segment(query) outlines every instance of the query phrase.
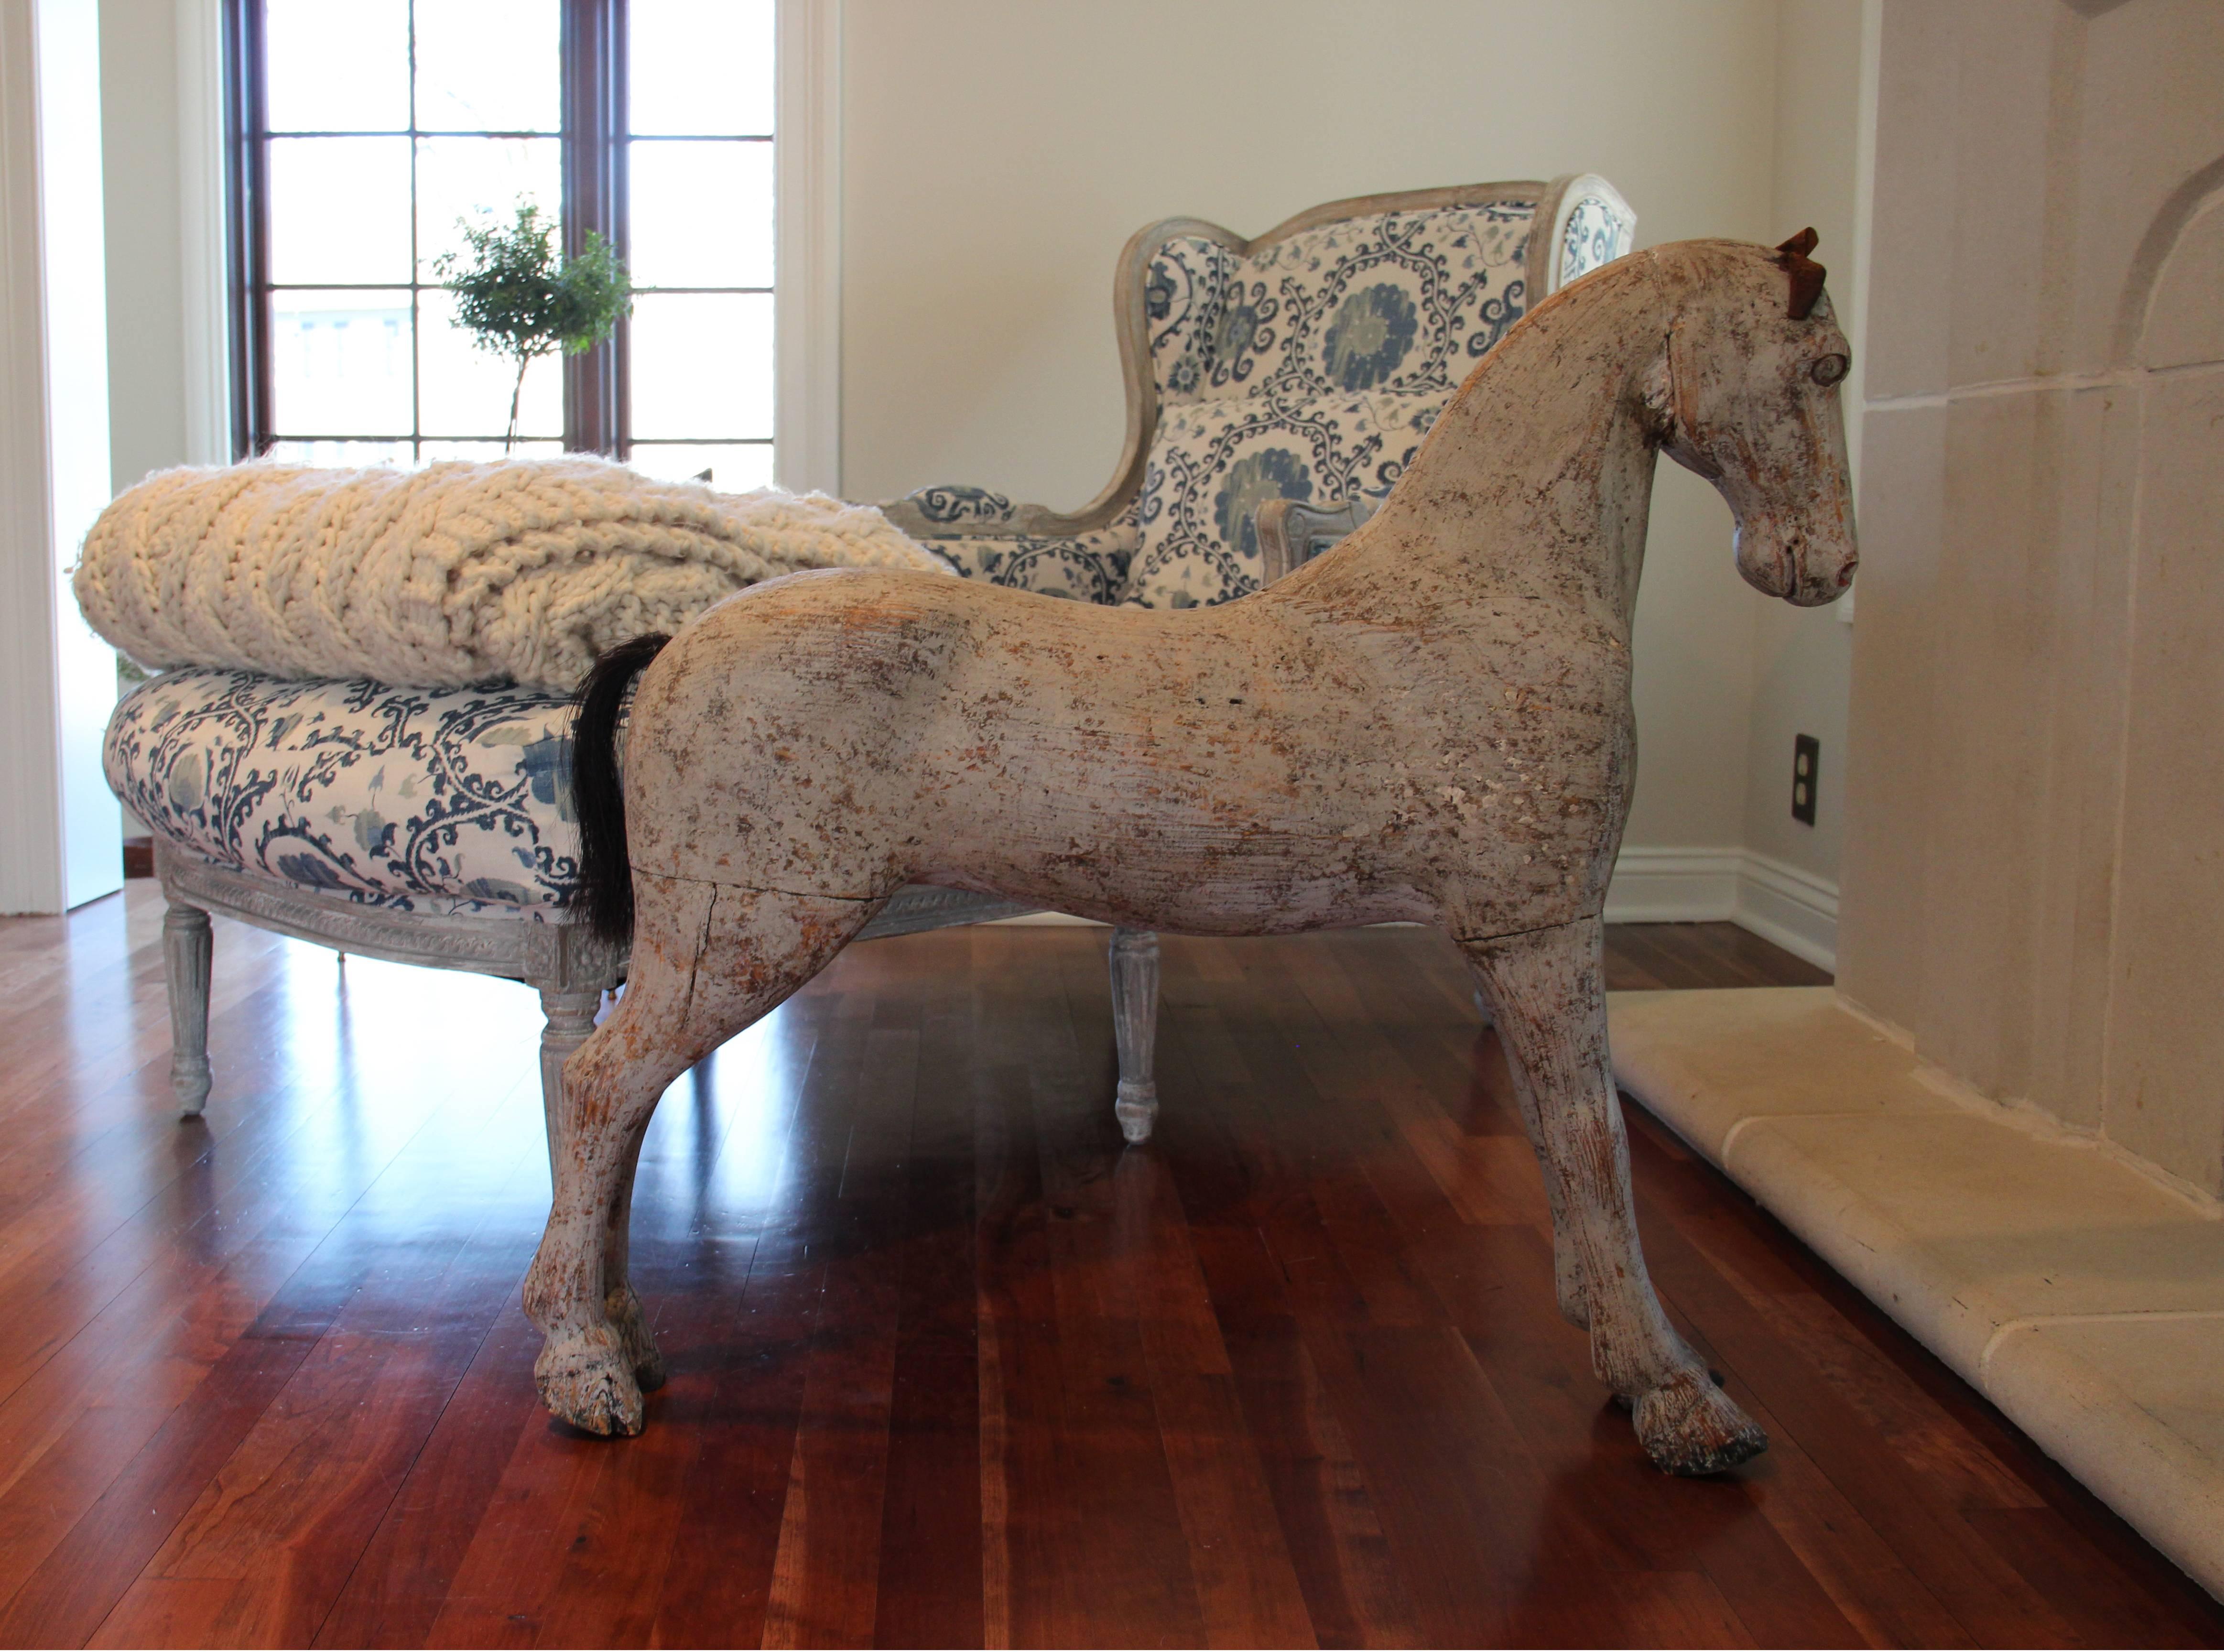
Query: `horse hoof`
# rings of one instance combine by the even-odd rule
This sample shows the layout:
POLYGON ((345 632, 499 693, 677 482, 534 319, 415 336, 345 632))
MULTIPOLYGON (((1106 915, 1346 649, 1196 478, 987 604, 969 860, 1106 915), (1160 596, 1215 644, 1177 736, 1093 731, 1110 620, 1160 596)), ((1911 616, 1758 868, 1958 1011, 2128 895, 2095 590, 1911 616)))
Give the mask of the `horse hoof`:
POLYGON ((535 1363, 534 1381, 544 1404, 553 1415, 585 1433, 605 1436, 630 1436, 641 1432, 644 1418, 642 1393, 616 1331, 598 1326, 579 1332, 549 1338, 535 1363))
POLYGON ((646 1393, 661 1388, 667 1380, 667 1368, 648 1324, 645 1309, 629 1283, 610 1294, 605 1310, 621 1340, 623 1357, 631 1366, 638 1387, 646 1393))
POLYGON ((1752 1459, 1767 1448, 1767 1436, 1716 1383, 1710 1373, 1693 1370, 1636 1398, 1633 1415, 1640 1441, 1656 1466, 1671 1475, 1696 1477, 1723 1472, 1752 1459))

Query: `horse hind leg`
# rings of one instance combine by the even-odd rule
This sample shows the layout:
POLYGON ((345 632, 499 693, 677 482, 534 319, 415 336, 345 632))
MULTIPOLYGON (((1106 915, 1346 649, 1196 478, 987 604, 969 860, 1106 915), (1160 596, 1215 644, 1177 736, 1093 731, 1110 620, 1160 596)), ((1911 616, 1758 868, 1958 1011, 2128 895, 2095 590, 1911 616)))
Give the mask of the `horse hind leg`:
POLYGON ((636 874, 636 924, 628 989, 610 1019, 565 1062, 562 1103, 551 1123, 554 1192, 550 1218, 523 1289, 525 1311, 545 1336, 534 1377, 543 1402, 557 1417, 593 1434, 635 1434, 643 1424, 642 1389, 661 1381, 662 1364, 625 1270, 631 1187, 645 1130, 664 1091, 694 1063, 771 1010, 822 968, 872 914, 869 902, 777 894, 636 874))
POLYGON ((605 1314, 619 1335, 624 1363, 632 1369, 638 1388, 645 1393, 664 1386, 667 1369, 649 1326, 645 1308, 629 1281, 629 1230, 632 1195, 641 1151, 650 1115, 644 1111, 631 1130, 617 1178, 617 1194, 604 1217, 603 1278, 605 1314))
POLYGON ((1617 1395, 1631 1398, 1639 1440, 1657 1466, 1679 1475, 1702 1475, 1731 1468, 1766 1449, 1766 1436, 1715 1383, 1704 1364, 1670 1324, 1649 1280, 1640 1247, 1629 1181, 1627 1145, 1608 1064, 1599 920, 1594 919, 1497 940, 1463 943, 1492 1001, 1548 1180, 1555 1191, 1556 1250, 1564 1310, 1570 1288, 1583 1298, 1595 1372, 1617 1395))

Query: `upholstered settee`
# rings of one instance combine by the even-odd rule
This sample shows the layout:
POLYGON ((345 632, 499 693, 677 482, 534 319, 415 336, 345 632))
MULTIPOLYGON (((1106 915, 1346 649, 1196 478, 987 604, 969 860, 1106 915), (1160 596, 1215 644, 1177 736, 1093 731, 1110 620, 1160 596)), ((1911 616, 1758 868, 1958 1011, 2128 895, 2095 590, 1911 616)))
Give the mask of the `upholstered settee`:
POLYGON ((1113 478, 1092 502, 1063 513, 965 484, 930 486, 882 507, 897 526, 939 551, 960 573, 1046 594, 1103 604, 1177 607, 1225 601, 1259 587, 1266 575, 1253 520, 1259 504, 1283 497, 1324 509, 1389 492, 1438 413, 1482 355, 1543 295, 1630 250, 1635 216, 1605 180, 1584 174, 1362 197, 1315 207, 1250 240, 1203 220, 1172 218, 1139 230, 1122 251, 1115 275, 1115 321, 1127 390, 1127 435, 1113 478))
MULTIPOLYGON (((1376 196, 1317 207, 1253 240, 1194 219, 1169 219, 1140 231, 1120 256, 1114 302, 1128 396, 1127 440, 1113 480, 1094 502, 1065 515, 962 485, 927 488, 882 508, 962 575, 1071 600, 1172 607, 1240 597, 1357 521, 1392 486, 1471 366, 1539 296, 1629 249, 1634 217, 1607 183, 1589 175, 1376 196)), ((176 668, 127 694, 111 718, 105 755, 111 785, 156 835, 155 866, 169 903, 165 925, 176 1093, 191 1114, 212 1090, 206 1039, 213 912, 364 956, 509 976, 539 990, 547 1018, 540 1046, 544 1090, 553 1102, 564 1060, 591 1032, 601 994, 622 979, 625 959, 572 916, 578 835, 569 792, 569 703, 515 687, 426 691, 370 682, 297 681, 220 668, 176 668)), ((1156 937, 1121 931, 1112 937, 1111 965, 1121 1074, 1116 1111, 1131 1141, 1147 1136, 1157 1104, 1150 1066, 1158 984, 1156 937)), ((867 937, 1018 914, 1017 904, 957 890, 910 887, 864 932, 867 937)))
MULTIPOLYGON (((545 1092, 554 1098, 564 1060, 591 1032, 602 994, 622 981, 626 955, 573 919, 578 834, 569 788, 571 703, 563 697, 515 686, 455 689, 406 688, 369 681, 288 680, 241 670, 186 667, 154 676, 122 698, 107 726, 104 757, 110 786, 155 834, 155 869, 166 895, 165 939, 175 1092, 188 1115, 201 1111, 212 1086, 206 1041, 213 912, 342 951, 395 961, 473 971, 520 980, 540 991, 547 1020, 540 1047, 545 1092)), ((1025 912, 1025 908, 955 890, 907 889, 866 934, 877 936, 1025 912)))
MULTIPOLYGON (((1355 528, 1390 491, 1470 370, 1536 301, 1631 250, 1636 217, 1611 184, 1592 174, 1501 182, 1362 197, 1316 206, 1251 239, 1197 218, 1166 218, 1131 237, 1115 270, 1114 315, 1127 392, 1126 440, 1112 478, 1092 502, 1065 514, 967 484, 932 485, 883 507, 892 521, 968 577, 1068 599, 1158 608, 1213 604, 1251 592, 1355 528)), ((1157 991, 1157 938, 1123 931, 1114 936, 1114 994, 1121 1067, 1115 1111, 1130 1141, 1147 1136, 1157 1103, 1150 1067, 1157 991)))

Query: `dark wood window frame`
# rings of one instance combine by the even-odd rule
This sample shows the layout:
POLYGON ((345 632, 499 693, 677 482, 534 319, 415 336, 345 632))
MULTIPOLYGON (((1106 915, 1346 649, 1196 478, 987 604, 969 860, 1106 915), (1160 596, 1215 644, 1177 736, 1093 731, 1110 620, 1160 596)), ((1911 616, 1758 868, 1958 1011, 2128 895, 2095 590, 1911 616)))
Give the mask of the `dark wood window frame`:
MULTIPOLYGON (((310 437, 322 433, 281 432, 277 421, 271 320, 270 195, 264 0, 223 0, 226 142, 227 261, 232 452, 239 459, 264 454, 277 440, 310 437)), ((561 213, 566 252, 578 252, 588 231, 598 232, 624 256, 629 253, 628 153, 632 143, 663 139, 629 134, 627 113, 627 0, 561 0, 561 213)), ((631 451, 629 327, 622 322, 611 341, 564 360, 564 447, 624 457, 631 451)), ((765 439, 707 436, 698 439, 658 439, 658 446, 752 446, 765 439)), ((769 288, 647 288, 641 291, 769 292, 769 288)), ((421 412, 413 418, 412 442, 424 441, 421 412)), ((412 268, 412 294, 425 284, 412 268)))

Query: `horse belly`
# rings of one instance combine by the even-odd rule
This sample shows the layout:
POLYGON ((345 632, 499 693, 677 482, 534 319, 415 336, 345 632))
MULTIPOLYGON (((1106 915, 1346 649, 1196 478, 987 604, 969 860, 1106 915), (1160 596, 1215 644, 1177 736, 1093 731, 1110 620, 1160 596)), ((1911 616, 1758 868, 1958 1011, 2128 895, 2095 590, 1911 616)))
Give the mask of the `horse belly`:
POLYGON ((919 876, 930 882, 990 890, 1068 913, 1123 924, 1199 934, 1262 934, 1426 915, 1430 906, 1400 878, 1369 864, 1340 824, 1355 811, 1321 775, 1333 766, 1308 756, 1271 716, 1167 718, 1136 712, 1037 719, 1008 705, 986 736, 919 753, 921 771, 962 774, 919 876))
POLYGON ((626 767, 634 864, 657 874, 848 899, 875 900, 908 879, 988 890, 1079 915, 1199 934, 1267 933, 1433 915, 1370 829, 1381 780, 1356 754, 1385 750, 1387 730, 1343 726, 1346 699, 1274 678, 1241 627, 1208 637, 1194 619, 1177 635, 1162 616, 1087 610, 933 579, 853 576, 787 582, 715 610, 681 635, 642 679, 626 767))

